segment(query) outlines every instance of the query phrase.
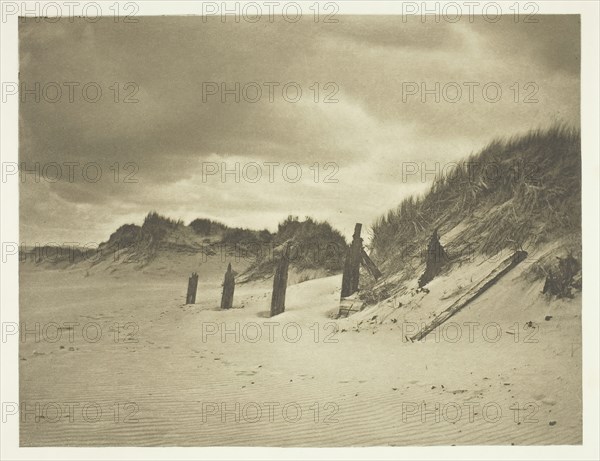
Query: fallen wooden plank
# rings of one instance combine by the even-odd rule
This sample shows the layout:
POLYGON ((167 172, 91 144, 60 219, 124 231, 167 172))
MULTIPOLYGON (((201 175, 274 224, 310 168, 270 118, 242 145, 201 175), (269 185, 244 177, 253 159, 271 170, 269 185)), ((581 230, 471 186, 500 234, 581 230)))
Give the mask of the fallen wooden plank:
POLYGON ((421 340, 436 328, 445 322, 493 285, 503 276, 527 257, 527 252, 523 251, 517 251, 501 263, 489 274, 437 316, 433 319, 431 323, 418 333, 411 338, 412 341, 421 340))
POLYGON ((361 261, 370 274, 377 280, 383 275, 381 272, 370 258, 364 249, 363 247, 361 251, 362 260, 363 261, 361 261))

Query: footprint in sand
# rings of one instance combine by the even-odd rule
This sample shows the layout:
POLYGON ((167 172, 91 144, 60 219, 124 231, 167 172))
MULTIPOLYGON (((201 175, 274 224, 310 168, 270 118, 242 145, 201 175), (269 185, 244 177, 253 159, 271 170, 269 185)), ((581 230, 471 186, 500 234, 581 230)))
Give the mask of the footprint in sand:
POLYGON ((237 371, 236 374, 238 376, 252 376, 256 375, 257 372, 253 371, 247 371, 243 370, 241 371, 237 371))

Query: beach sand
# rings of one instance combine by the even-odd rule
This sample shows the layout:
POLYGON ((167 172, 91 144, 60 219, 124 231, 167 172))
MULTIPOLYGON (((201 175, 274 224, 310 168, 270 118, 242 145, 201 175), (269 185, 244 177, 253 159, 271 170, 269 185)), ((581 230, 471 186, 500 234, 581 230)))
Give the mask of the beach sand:
POLYGON ((188 273, 131 272, 85 275, 85 270, 44 270, 29 264, 21 264, 21 330, 28 329, 20 344, 20 446, 265 446, 482 445, 582 444, 581 362, 581 298, 548 302, 540 293, 542 282, 527 284, 519 278, 521 268, 513 271, 451 320, 454 324, 416 344, 405 339, 410 320, 427 319, 450 303, 449 287, 456 286, 456 273, 436 283, 411 316, 394 302, 373 306, 347 319, 333 320, 339 304, 341 274, 288 286, 285 313, 269 319, 271 280, 236 285, 233 310, 219 310, 222 278, 227 261, 197 268, 200 279, 196 305, 184 305, 188 273))

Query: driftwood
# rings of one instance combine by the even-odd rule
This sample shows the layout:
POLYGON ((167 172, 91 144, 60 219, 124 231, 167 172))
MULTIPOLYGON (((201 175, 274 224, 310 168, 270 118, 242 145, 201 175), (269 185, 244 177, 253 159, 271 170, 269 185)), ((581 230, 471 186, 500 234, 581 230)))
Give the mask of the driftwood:
POLYGON ((362 239, 360 236, 362 225, 361 223, 356 223, 353 238, 353 242, 347 251, 342 282, 341 294, 341 298, 347 297, 358 291, 360 266, 362 258, 362 239))
POLYGON ((417 334, 412 337, 410 341, 420 340, 449 319, 493 285, 502 277, 527 257, 527 252, 523 251, 518 251, 506 259, 489 274, 463 295, 446 309, 433 319, 433 321, 417 334))
POLYGON ((381 272, 367 254, 363 247, 361 251, 362 262, 364 266, 373 277, 377 280, 382 277, 383 274, 381 272))
POLYGON ((235 284, 234 274, 230 262, 224 277, 223 289, 221 303, 221 309, 228 309, 232 308, 235 284))
POLYGON ((197 289, 198 281, 198 277, 197 273, 194 272, 189 278, 188 283, 188 285, 186 297, 186 304, 195 304, 197 289))
POLYGON ((285 299, 287 284, 289 261, 289 244, 286 244, 284 251, 278 265, 274 276, 272 298, 271 303, 270 316, 272 317, 285 311, 285 299))

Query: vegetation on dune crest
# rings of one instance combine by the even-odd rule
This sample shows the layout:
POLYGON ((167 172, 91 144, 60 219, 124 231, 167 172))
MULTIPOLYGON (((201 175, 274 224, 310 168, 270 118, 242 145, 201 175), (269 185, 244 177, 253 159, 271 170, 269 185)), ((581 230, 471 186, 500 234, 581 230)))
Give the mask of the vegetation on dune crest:
POLYGON ((285 245, 289 245, 290 249, 289 253, 290 267, 299 271, 321 269, 329 273, 337 273, 343 269, 345 255, 347 244, 343 236, 327 222, 319 222, 307 216, 302 222, 297 216, 289 216, 278 225, 278 230, 273 236, 269 245, 264 245, 249 252, 248 256, 254 259, 247 272, 248 280, 273 275, 275 267, 281 257, 285 245))
POLYGON ((145 265, 154 259, 160 250, 196 253, 202 251, 212 254, 224 251, 237 258, 243 258, 250 263, 248 274, 249 278, 272 276, 275 265, 279 260, 283 244, 287 243, 291 245, 290 266, 298 270, 311 269, 333 273, 342 269, 346 243, 342 235, 325 222, 319 222, 308 217, 303 221, 291 216, 279 224, 277 232, 273 234, 267 230, 253 230, 239 227, 231 228, 219 222, 204 218, 195 219, 187 226, 180 220, 174 220, 151 211, 145 218, 141 226, 130 224, 121 226, 100 247, 104 254, 111 254, 123 250, 127 255, 124 260, 145 265))
POLYGON ((270 243, 274 236, 267 230, 256 231, 254 230, 243 228, 227 228, 222 235, 222 243, 229 244, 249 245, 258 244, 270 243))
POLYGON ((434 229, 438 229, 442 238, 444 233, 461 224, 461 231, 448 246, 450 258, 476 254, 493 255, 504 249, 534 249, 547 242, 566 237, 570 238, 575 249, 580 248, 581 236, 581 151, 579 130, 560 125, 544 130, 535 130, 523 135, 504 140, 495 140, 478 153, 454 165, 446 175, 437 178, 424 196, 405 198, 398 207, 378 219, 372 227, 372 249, 377 260, 389 270, 398 270, 406 261, 406 257, 414 257, 425 247, 434 229))
POLYGON ((139 241, 141 233, 141 227, 137 225, 133 224, 126 224, 119 227, 110 237, 108 243, 110 245, 117 244, 123 247, 131 246, 139 241))
POLYGON ((237 227, 233 228, 219 222, 203 218, 199 218, 192 221, 189 225, 196 233, 203 236, 218 235, 221 239, 221 243, 246 245, 260 243, 267 243, 272 241, 273 235, 266 229, 260 231, 244 228, 237 227))
MULTIPOLYGON (((151 261, 154 257, 159 247, 170 233, 176 230, 184 227, 183 221, 170 219, 152 211, 145 217, 142 225, 128 224, 120 226, 110 237, 108 241, 99 245, 100 254, 109 255, 114 258, 122 251, 126 251, 129 256, 122 259, 133 262, 137 262, 143 265, 151 261)), ((92 263, 96 264, 101 260, 98 258, 92 263)))
POLYGON ((189 225, 197 234, 205 236, 217 234, 223 232, 227 227, 226 225, 219 222, 204 218, 199 218, 192 220, 189 225))
POLYGON ((128 224, 120 226, 110 237, 107 243, 102 245, 113 246, 117 246, 120 248, 125 248, 137 245, 141 247, 152 246, 157 244, 171 231, 184 225, 181 220, 176 221, 158 214, 153 211, 146 216, 142 225, 128 224))
POLYGON ((333 228, 328 222, 319 222, 307 216, 303 222, 299 220, 297 216, 288 216, 283 222, 278 225, 278 230, 274 238, 275 245, 280 245, 291 241, 292 251, 290 256, 291 264, 300 269, 309 269, 321 267, 331 271, 341 271, 343 267, 347 244, 341 233, 333 228))
POLYGON ((184 225, 183 220, 174 220, 160 215, 153 211, 146 216, 142 225, 142 233, 151 236, 153 241, 158 241, 164 237, 168 232, 184 225))
POLYGON ((209 235, 219 234, 220 240, 214 245, 225 245, 226 250, 233 252, 250 261, 250 266, 247 273, 250 279, 271 275, 281 255, 282 245, 290 244, 290 266, 298 270, 313 269, 322 269, 331 273, 342 270, 346 246, 343 236, 327 222, 319 222, 309 217, 301 221, 297 216, 289 216, 279 224, 276 233, 272 233, 265 229, 260 231, 237 227, 231 228, 217 222, 207 219, 197 219, 191 222, 189 226, 197 233, 201 235, 209 235))

